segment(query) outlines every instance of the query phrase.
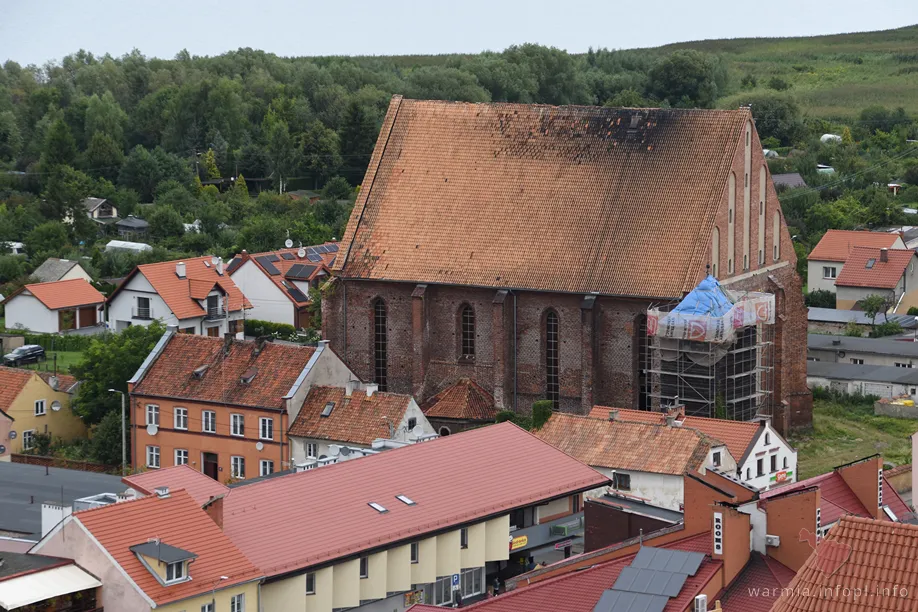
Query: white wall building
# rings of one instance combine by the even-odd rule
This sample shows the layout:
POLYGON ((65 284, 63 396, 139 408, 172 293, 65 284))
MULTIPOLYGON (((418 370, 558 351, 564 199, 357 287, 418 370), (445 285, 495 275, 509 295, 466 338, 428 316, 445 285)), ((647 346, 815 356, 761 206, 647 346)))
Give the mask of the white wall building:
POLYGON ((808 274, 807 279, 808 291, 824 290, 836 293, 836 279, 841 273, 849 254, 854 247, 861 246, 892 249, 906 249, 905 245, 900 235, 880 232, 835 230, 828 230, 820 241, 808 256, 808 274))
POLYGON ((41 333, 56 333, 98 326, 102 320, 101 308, 106 299, 92 285, 82 278, 78 279, 26 285, 2 301, 5 308, 5 326, 10 329, 21 329, 41 333))

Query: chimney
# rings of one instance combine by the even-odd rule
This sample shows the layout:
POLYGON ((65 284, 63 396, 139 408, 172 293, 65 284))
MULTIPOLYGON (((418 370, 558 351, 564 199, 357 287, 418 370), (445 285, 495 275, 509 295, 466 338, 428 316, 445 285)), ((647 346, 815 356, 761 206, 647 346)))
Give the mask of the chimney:
POLYGON ((264 347, 267 342, 271 340, 272 336, 258 336, 255 341, 255 346, 253 352, 253 356, 256 357, 260 354, 264 347))
POLYGON ((667 427, 673 427, 675 422, 675 414, 666 414, 665 417, 665 422, 667 427))
POLYGON ((608 416, 608 420, 613 422, 617 420, 618 420, 619 410, 615 408, 613 408, 609 410, 608 416))
POLYGON ((48 380, 48 384, 51 389, 55 391, 59 390, 59 380, 57 376, 51 376, 48 380))
POLYGON ((354 391, 357 387, 359 385, 359 381, 353 380, 349 380, 345 386, 345 397, 351 397, 354 391))
POLYGON ((367 398, 372 397, 378 390, 379 385, 376 383, 367 383, 365 386, 365 390, 367 398))
POLYGON ((880 262, 888 262, 888 248, 881 248, 880 253, 880 262))
POLYGON ((217 275, 222 276, 224 275, 224 263, 222 257, 219 257, 216 266, 217 275))
POLYGON ((176 275, 180 278, 186 278, 186 266, 184 262, 176 262, 176 275))
POLYGON ((750 515, 742 513, 732 507, 716 502, 713 506, 713 534, 714 542, 712 559, 723 560, 724 584, 730 584, 749 562, 750 554, 750 515))
POLYGON ((223 507, 224 495, 212 496, 204 505, 203 508, 208 516, 209 516, 222 531, 223 527, 223 507))
POLYGON ((154 488, 154 493, 160 498, 169 498, 169 488, 166 486, 162 486, 154 488))

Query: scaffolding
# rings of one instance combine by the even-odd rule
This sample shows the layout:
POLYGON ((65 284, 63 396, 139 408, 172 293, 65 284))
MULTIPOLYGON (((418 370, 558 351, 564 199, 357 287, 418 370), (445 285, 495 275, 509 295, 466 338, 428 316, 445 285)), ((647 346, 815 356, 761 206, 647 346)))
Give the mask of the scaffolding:
POLYGON ((759 416, 772 416, 775 368, 774 357, 774 295, 754 292, 733 292, 725 290, 710 276, 680 303, 657 306, 648 311, 644 342, 642 374, 644 393, 643 408, 662 412, 673 406, 684 406, 687 415, 747 421, 759 416))

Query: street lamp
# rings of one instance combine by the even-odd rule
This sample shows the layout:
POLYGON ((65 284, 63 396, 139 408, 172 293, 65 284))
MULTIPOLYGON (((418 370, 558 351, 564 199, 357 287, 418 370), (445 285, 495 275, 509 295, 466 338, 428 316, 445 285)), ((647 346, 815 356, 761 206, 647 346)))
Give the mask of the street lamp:
POLYGON ((125 393, 116 389, 108 389, 109 392, 121 394, 121 412, 122 446, 122 476, 126 475, 127 464, 126 455, 126 424, 125 401, 125 393))
POLYGON ((217 585, 222 581, 228 580, 230 577, 221 575, 221 576, 214 580, 212 587, 212 597, 211 610, 208 612, 215 612, 216 608, 215 601, 215 590, 217 585))

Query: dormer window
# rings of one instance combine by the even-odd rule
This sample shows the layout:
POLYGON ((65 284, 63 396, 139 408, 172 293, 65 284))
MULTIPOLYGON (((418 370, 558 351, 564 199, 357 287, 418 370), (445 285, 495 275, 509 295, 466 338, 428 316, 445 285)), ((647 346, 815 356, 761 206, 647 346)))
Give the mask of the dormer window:
POLYGON ((165 580, 167 584, 183 580, 186 576, 185 565, 186 561, 177 561, 179 562, 168 563, 166 566, 166 576, 165 580))
POLYGON ((168 586, 191 580, 189 565, 198 556, 193 553, 170 545, 158 539, 152 539, 144 543, 130 547, 131 552, 133 552, 141 563, 157 580, 161 585, 168 586))

